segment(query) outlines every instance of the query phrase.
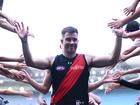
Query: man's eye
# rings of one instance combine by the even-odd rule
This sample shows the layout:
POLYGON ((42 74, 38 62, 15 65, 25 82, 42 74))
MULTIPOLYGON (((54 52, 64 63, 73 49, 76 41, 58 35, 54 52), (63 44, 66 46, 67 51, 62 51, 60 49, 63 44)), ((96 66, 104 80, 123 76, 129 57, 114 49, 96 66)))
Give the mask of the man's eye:
POLYGON ((78 39, 73 39, 74 42, 78 41, 76 40, 78 39))
POLYGON ((67 41, 71 41, 71 39, 67 39, 67 41))

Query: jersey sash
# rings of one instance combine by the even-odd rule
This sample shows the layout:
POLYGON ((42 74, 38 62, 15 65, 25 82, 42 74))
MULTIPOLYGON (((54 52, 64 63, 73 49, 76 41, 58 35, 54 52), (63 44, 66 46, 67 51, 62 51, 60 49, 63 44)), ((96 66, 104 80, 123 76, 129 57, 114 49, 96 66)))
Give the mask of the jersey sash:
POLYGON ((55 104, 63 98, 70 90, 74 85, 80 76, 84 69, 85 65, 85 60, 83 55, 82 54, 78 54, 74 61, 70 67, 66 75, 60 84, 56 92, 51 98, 51 104, 55 105, 55 104))

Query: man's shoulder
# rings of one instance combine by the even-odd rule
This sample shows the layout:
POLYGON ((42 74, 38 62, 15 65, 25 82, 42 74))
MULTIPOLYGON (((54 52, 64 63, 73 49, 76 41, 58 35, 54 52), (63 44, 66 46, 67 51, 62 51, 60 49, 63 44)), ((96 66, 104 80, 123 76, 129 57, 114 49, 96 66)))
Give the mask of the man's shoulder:
POLYGON ((48 57, 47 58, 52 66, 53 62, 54 64, 55 59, 62 56, 62 54, 57 55, 48 57))

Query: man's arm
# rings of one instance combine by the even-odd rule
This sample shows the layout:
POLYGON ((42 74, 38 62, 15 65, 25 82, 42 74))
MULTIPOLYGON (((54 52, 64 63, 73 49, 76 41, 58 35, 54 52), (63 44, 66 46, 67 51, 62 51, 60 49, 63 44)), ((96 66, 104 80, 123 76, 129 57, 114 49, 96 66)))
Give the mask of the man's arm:
MULTIPOLYGON (((25 80, 26 78, 25 82, 29 84, 33 87, 40 92, 45 94, 49 91, 51 84, 51 74, 50 70, 46 70, 46 73, 43 83, 39 83, 32 79, 29 74, 25 71, 24 70, 25 74, 25 80), (27 80, 27 81, 26 82, 26 80, 27 80)), ((24 80, 23 81, 24 83, 24 80)))
POLYGON ((51 57, 49 58, 38 60, 40 59, 33 59, 33 58, 30 51, 28 43, 29 29, 27 26, 25 29, 23 22, 21 22, 21 24, 17 22, 16 23, 15 27, 16 32, 21 40, 23 52, 26 64, 28 65, 26 66, 29 66, 40 69, 44 69, 44 70, 48 68, 52 63, 52 62, 53 57, 51 60, 51 57))
POLYGON ((112 55, 107 57, 95 57, 91 56, 87 57, 87 61, 90 66, 95 67, 103 67, 112 65, 118 62, 119 57, 120 55, 122 42, 122 38, 120 37, 122 34, 122 29, 117 29, 115 30, 114 31, 115 35, 116 33, 116 41, 114 49, 112 55))

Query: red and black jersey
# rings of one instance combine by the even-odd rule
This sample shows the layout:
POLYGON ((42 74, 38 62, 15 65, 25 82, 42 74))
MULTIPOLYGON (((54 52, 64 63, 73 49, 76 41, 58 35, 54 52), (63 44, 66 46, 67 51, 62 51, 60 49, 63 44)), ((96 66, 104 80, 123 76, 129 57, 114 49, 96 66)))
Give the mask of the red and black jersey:
MULTIPOLYGON (((83 71, 78 79, 72 88, 67 93, 56 105, 88 105, 88 83, 89 73, 89 69, 85 59, 84 55, 82 55, 84 59, 85 63, 85 65, 83 71)), ((65 76, 69 70, 70 66, 74 63, 73 62, 76 58, 78 54, 73 59, 69 59, 67 58, 62 54, 57 56, 56 57, 53 64, 51 68, 50 68, 52 76, 52 85, 53 91, 52 96, 54 95, 57 90, 59 86, 63 80, 65 76)))

